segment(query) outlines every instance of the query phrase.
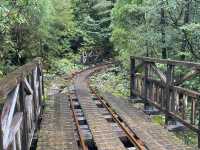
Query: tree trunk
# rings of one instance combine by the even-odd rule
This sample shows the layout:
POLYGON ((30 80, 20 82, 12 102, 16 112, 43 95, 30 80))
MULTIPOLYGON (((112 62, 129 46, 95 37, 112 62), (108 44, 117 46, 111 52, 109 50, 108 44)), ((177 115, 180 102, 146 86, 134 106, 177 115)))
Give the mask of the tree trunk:
POLYGON ((162 46, 163 46, 162 49, 162 58, 165 59, 167 58, 167 53, 166 42, 166 38, 165 25, 166 25, 165 16, 164 4, 163 0, 160 1, 162 1, 161 12, 160 11, 161 19, 161 23, 160 21, 161 25, 161 34, 162 38, 161 36, 162 46))
MULTIPOLYGON (((185 9, 184 16, 185 14, 184 19, 184 24, 188 24, 190 21, 190 10, 191 6, 190 8, 191 3, 190 0, 185 0, 186 6, 185 4, 185 9)), ((187 47, 187 38, 186 40, 187 36, 187 33, 185 32, 183 32, 183 36, 181 48, 183 52, 185 52, 187 47)), ((185 56, 184 53, 181 57, 182 60, 185 60, 185 56)))

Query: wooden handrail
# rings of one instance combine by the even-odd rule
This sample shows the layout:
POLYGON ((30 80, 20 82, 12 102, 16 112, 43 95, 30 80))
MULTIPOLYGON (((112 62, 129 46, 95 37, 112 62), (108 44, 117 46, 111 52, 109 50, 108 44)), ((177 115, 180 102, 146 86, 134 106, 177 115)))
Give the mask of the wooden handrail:
POLYGON ((26 64, 18 68, 14 71, 8 74, 7 76, 0 80, 0 100, 1 100, 5 97, 6 97, 9 92, 19 83, 20 83, 23 78, 24 77, 30 74, 31 74, 32 70, 37 66, 41 66, 42 65, 42 61, 41 58, 36 58, 31 62, 26 64))
POLYGON ((175 65, 184 66, 190 68, 190 67, 194 67, 198 69, 200 69, 200 63, 193 62, 187 61, 180 61, 176 60, 164 59, 153 58, 147 57, 139 57, 139 56, 137 57, 131 56, 131 59, 142 60, 140 61, 151 62, 165 64, 171 65, 175 65))
POLYGON ((43 82, 42 62, 40 58, 36 58, 30 63, 25 64, 25 65, 20 67, 8 75, 0 81, 0 102, 3 107, 0 110, 0 150, 7 150, 11 148, 14 149, 26 150, 30 149, 30 148, 35 131, 38 126, 38 121, 41 113, 42 105, 42 99, 44 91, 43 82))
POLYGON ((165 59, 161 59, 146 57, 131 57, 131 76, 130 74, 131 82, 130 86, 131 88, 130 93, 132 98, 140 97, 145 104, 146 109, 149 105, 154 106, 161 111, 165 113, 165 122, 167 126, 169 120, 173 121, 176 120, 180 122, 198 134, 198 146, 200 149, 200 92, 182 86, 184 82, 189 80, 196 76, 199 76, 200 72, 200 63, 184 61, 180 61, 165 59), (183 67, 187 68, 188 72, 181 76, 176 74, 176 69, 182 69, 182 75, 184 72, 183 67), (143 63, 140 70, 136 69, 136 64, 143 63), (161 70, 156 64, 166 64, 161 66, 163 67, 161 70))

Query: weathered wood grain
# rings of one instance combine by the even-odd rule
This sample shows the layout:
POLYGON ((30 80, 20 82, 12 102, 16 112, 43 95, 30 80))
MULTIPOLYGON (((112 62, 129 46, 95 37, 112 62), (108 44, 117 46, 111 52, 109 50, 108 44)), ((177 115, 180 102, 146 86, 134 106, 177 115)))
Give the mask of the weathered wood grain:
POLYGON ((38 125, 38 119, 40 115, 41 109, 42 99, 44 86, 43 81, 41 59, 36 59, 31 63, 29 63, 19 68, 10 74, 0 81, 0 106, 1 104, 0 113, 0 150, 29 150, 32 142, 33 136, 38 125))
MULTIPOLYGON (((199 136, 199 149, 200 147, 200 123, 197 122, 197 118, 200 118, 200 103, 199 105, 200 92, 181 86, 183 82, 192 78, 200 74, 200 63, 191 62, 185 61, 178 61, 174 60, 160 59, 145 57, 131 57, 131 62, 142 62, 146 65, 140 66, 144 68, 139 71, 134 72, 135 76, 131 76, 131 81, 139 81, 139 85, 135 86, 135 88, 131 87, 131 95, 135 95, 139 97, 145 101, 145 106, 147 103, 154 106, 165 113, 165 122, 167 126, 170 121, 177 120, 189 128, 196 132, 199 136), (182 78, 175 76, 175 70, 178 65, 180 69, 185 67, 190 71, 181 77, 182 78), (162 72, 156 65, 158 64, 162 65, 164 71, 162 72), (144 92, 140 92, 142 88, 144 92), (181 78, 178 81, 177 78, 181 78)), ((131 69, 133 66, 131 63, 131 69)))
POLYGON ((131 57, 131 59, 135 59, 144 61, 149 62, 159 63, 173 65, 185 66, 186 67, 191 68, 196 67, 194 68, 200 69, 200 63, 191 62, 187 61, 181 61, 166 59, 151 58, 149 57, 131 57))
POLYGON ((159 68, 157 68, 157 67, 154 62, 153 64, 152 62, 151 67, 156 74, 158 75, 161 80, 165 83, 167 82, 167 80, 165 76, 159 68))
POLYGON ((4 106, 1 116, 2 127, 4 135, 4 137, 7 141, 7 139, 9 135, 9 129, 13 118, 14 110, 15 112, 15 107, 16 103, 19 90, 19 85, 18 85, 11 95, 10 94, 4 106))
POLYGON ((11 125, 9 134, 8 139, 9 140, 5 141, 4 146, 5 149, 10 145, 15 138, 16 133, 17 133, 20 128, 20 127, 22 120, 23 113, 16 113, 13 118, 12 123, 11 125))
MULTIPOLYGON (((25 65, 20 67, 6 76, 6 77, 0 80, 0 97, 6 97, 11 90, 13 90, 16 85, 20 83, 23 79, 23 77, 26 77, 27 75, 31 74, 32 70, 39 65, 41 65, 41 59, 37 58, 38 59, 34 59, 33 62, 26 64, 25 65)), ((0 100, 4 100, 2 99, 0 99, 0 100)))

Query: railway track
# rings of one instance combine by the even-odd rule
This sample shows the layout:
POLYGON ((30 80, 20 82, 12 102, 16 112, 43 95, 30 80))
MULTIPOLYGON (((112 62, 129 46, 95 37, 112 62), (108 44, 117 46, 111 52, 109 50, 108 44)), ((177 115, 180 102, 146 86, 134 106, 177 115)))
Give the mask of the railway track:
POLYGON ((97 150, 95 149, 102 150, 144 150, 148 149, 142 140, 138 138, 138 137, 124 120, 120 116, 120 114, 117 114, 108 102, 103 97, 99 95, 96 89, 90 85, 89 78, 93 74, 110 66, 110 62, 109 64, 98 65, 97 67, 93 67, 77 73, 73 75, 73 80, 74 84, 71 88, 68 96, 69 98, 72 115, 76 126, 75 133, 77 133, 77 139, 80 149, 87 150, 97 150))
POLYGON ((110 64, 103 64, 74 73, 69 77, 58 83, 53 81, 52 92, 46 105, 46 110, 43 116, 41 126, 41 130, 38 137, 39 137, 37 144, 37 150, 65 150, 63 149, 72 150, 195 150, 192 147, 185 145, 176 139, 175 136, 160 126, 154 124, 147 119, 144 113, 132 105, 126 100, 102 93, 95 87, 90 84, 89 79, 93 74, 105 69, 109 67, 110 64))

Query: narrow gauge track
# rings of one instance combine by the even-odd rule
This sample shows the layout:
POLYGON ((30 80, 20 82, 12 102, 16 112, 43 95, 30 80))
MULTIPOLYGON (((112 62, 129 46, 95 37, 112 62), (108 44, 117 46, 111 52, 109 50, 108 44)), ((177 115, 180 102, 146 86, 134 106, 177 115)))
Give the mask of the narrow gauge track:
POLYGON ((89 86, 91 91, 92 91, 92 92, 98 99, 109 112, 112 116, 113 118, 123 130, 126 134, 128 138, 134 146, 138 148, 139 150, 143 150, 147 149, 144 144, 142 140, 137 137, 137 136, 132 130, 127 123, 123 120, 122 119, 119 114, 116 113, 112 108, 109 103, 107 103, 105 99, 104 98, 104 97, 98 95, 97 91, 91 86, 89 86))
POLYGON ((114 110, 102 96, 98 95, 97 91, 90 85, 89 81, 89 77, 95 73, 99 71, 109 67, 111 63, 103 64, 78 72, 74 75, 74 89, 69 96, 70 103, 73 116, 76 127, 76 131, 78 132, 79 142, 81 149, 86 150, 96 150, 94 149, 103 150, 119 150, 123 149, 134 150, 136 149, 141 150, 145 150, 147 149, 141 139, 139 139, 135 133, 131 129, 127 123, 121 119, 120 114, 117 114, 114 110), (118 129, 123 132, 122 136, 117 136, 116 137, 117 133, 113 134, 112 129, 108 127, 113 125, 115 123, 118 129), (104 115, 106 110, 107 110, 106 114, 108 119, 99 111, 99 108, 104 109, 104 115), (110 120, 112 120, 112 124, 109 124, 110 120), (85 135, 85 127, 87 131, 85 135), (108 113, 109 115, 111 118, 108 117, 108 113), (83 127, 80 126, 85 126, 83 127))
POLYGON ((69 95, 70 107, 72 111, 72 113, 76 127, 79 138, 80 144, 83 150, 88 150, 88 148, 84 140, 83 134, 82 134, 78 119, 76 115, 73 103, 72 97, 69 95))

